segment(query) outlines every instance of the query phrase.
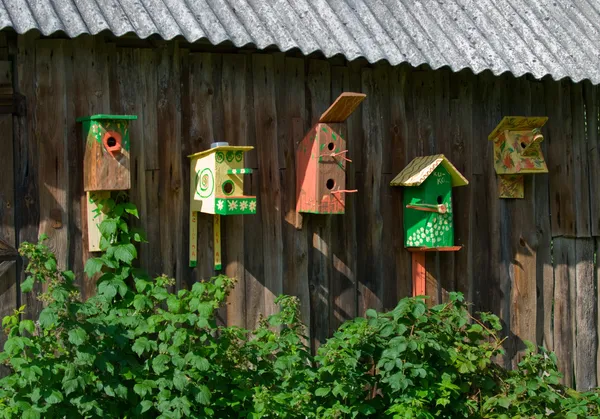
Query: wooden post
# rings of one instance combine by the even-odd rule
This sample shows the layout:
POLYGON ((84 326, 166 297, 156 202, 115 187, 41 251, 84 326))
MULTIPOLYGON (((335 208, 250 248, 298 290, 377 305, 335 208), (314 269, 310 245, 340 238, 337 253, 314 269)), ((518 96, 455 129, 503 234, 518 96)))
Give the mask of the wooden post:
POLYGON ((425 252, 412 252, 412 296, 425 295, 426 285, 426 264, 425 252))
POLYGON ((215 270, 221 270, 222 266, 221 257, 221 238, 220 219, 220 215, 215 213, 214 218, 214 266, 215 270))
POLYGON ((197 264, 197 242, 198 220, 197 222, 198 212, 196 211, 191 211, 190 216, 189 249, 189 266, 194 268, 197 264))

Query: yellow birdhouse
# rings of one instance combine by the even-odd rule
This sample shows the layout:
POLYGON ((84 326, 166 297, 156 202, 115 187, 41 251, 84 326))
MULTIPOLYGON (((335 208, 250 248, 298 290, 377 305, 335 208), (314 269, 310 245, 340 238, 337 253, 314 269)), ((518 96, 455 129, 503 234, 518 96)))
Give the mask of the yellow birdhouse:
POLYGON ((231 146, 225 142, 213 143, 211 149, 196 153, 188 156, 191 160, 190 197, 190 267, 196 266, 197 260, 197 213, 214 214, 214 247, 215 269, 221 269, 221 258, 220 215, 232 215, 255 214, 257 209, 256 196, 243 196, 244 183, 243 176, 252 173, 252 169, 244 168, 244 153, 254 148, 250 146, 231 146))
POLYGON ((541 150, 541 143, 544 139, 540 129, 547 121, 548 117, 526 117, 506 116, 487 138, 493 142, 494 152, 494 164, 495 170, 499 177, 499 198, 524 198, 524 187, 523 174, 534 173, 547 173, 548 169, 541 150))

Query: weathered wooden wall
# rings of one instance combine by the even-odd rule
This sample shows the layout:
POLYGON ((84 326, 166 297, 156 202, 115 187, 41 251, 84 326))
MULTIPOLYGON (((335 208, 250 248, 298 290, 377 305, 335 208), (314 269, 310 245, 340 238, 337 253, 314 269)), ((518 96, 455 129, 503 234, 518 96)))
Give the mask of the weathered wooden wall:
MULTIPOLYGON (((410 293, 410 256, 402 247, 401 189, 389 187, 390 180, 415 156, 443 152, 471 182, 469 186, 455 189, 456 243, 465 246, 460 253, 428 254, 428 292, 436 302, 446 299, 449 291, 462 291, 476 310, 492 311, 501 317, 508 337, 506 366, 516 365, 525 347, 524 339, 536 342, 556 351, 566 383, 582 388, 597 386, 598 329, 597 266, 594 258, 600 243, 600 169, 598 88, 588 83, 536 81, 530 78, 438 70, 295 57, 279 53, 240 52, 228 54, 192 51, 174 42, 158 42, 147 48, 127 48, 95 36, 75 40, 41 39, 28 34, 7 45, 17 71, 15 88, 26 98, 27 116, 13 118, 15 207, 14 219, 2 213, 2 232, 16 226, 17 242, 32 241, 45 232, 61 266, 76 270, 85 296, 93 292, 94 282, 82 278, 87 245, 82 182, 82 142, 76 117, 96 113, 126 113, 140 116, 131 126, 133 201, 139 206, 149 242, 140 249, 141 261, 151 274, 175 275, 179 288, 212 276, 212 218, 200 216, 198 242, 205 247, 194 269, 188 267, 188 154, 208 148, 213 140, 255 146, 246 163, 255 170, 246 180, 247 192, 258 195, 259 208, 257 216, 224 217, 224 272, 239 280, 221 317, 230 324, 253 327, 260 315, 274 312, 274 297, 283 292, 299 296, 313 348, 323 342, 345 319, 363 315, 367 308, 388 309, 410 293), (349 166, 346 186, 360 190, 348 196, 345 216, 307 216, 302 230, 294 229, 295 188, 294 145, 341 91, 365 92, 368 98, 348 121, 349 166), (551 173, 526 177, 524 200, 499 200, 488 135, 504 115, 549 115, 543 146, 551 173)), ((27 303, 29 316, 36 317, 41 304, 28 295, 18 296, 18 287, 2 285, 2 302, 27 303)), ((5 163, 0 195, 8 181, 5 163)), ((5 129, 5 147, 13 146, 5 129)))

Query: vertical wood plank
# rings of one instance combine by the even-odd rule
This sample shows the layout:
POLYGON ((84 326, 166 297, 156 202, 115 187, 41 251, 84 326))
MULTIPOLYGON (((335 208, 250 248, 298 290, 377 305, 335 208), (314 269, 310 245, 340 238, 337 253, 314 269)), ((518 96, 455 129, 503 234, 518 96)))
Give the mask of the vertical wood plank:
MULTIPOLYGON (((186 138, 184 144, 186 156, 209 148, 214 139, 213 126, 213 99, 215 88, 213 77, 212 54, 204 53, 194 53, 189 55, 188 72, 189 91, 187 95, 188 103, 186 107, 186 114, 189 113, 189 124, 184 127, 186 138)), ((214 275, 213 258, 213 217, 207 214, 198 213, 198 260, 193 275, 194 281, 206 280, 214 275)), ((189 158, 186 163, 189 167, 189 158)), ((189 199, 189 190, 186 199, 189 199)))
MULTIPOLYGON (((284 130, 284 140, 279 144, 285 161, 285 168, 282 172, 282 199, 284 218, 282 229, 283 239, 285 280, 283 284, 283 292, 288 295, 293 295, 299 297, 301 317, 308 329, 311 322, 310 295, 308 277, 308 236, 306 227, 301 230, 295 229, 296 215, 296 164, 295 155, 297 142, 303 138, 308 128, 305 103, 305 59, 291 58, 285 58, 285 75, 283 83, 279 88, 284 91, 284 103, 279 109, 278 115, 282 125, 278 124, 278 131, 284 130)), ((310 337, 310 329, 306 334, 310 337)))
MULTIPOLYGON (((594 171, 594 168, 600 167, 600 140, 599 131, 600 127, 598 122, 600 117, 600 110, 598 102, 599 98, 598 93, 598 86, 594 86, 588 81, 583 81, 583 92, 586 120, 586 131, 587 143, 586 154, 588 159, 587 163, 590 171, 594 171)), ((590 212, 591 216, 590 225, 590 229, 591 235, 595 237, 600 236, 600 200, 592 198, 600 195, 600 176, 589 176, 589 192, 592 199, 590 199, 590 212)))
POLYGON ((549 172, 551 210, 552 210, 552 236, 576 236, 576 216, 574 183, 573 150, 574 145, 573 141, 570 93, 572 82, 564 80, 560 82, 545 82, 547 115, 549 118, 546 129, 546 137, 548 153, 546 158, 549 172))
POLYGON ((364 243, 358 268, 358 315, 362 315, 370 308, 381 310, 383 306, 382 296, 384 279, 382 246, 383 238, 383 218, 381 210, 382 165, 383 159, 383 134, 381 125, 383 110, 381 106, 381 96, 385 86, 380 85, 379 75, 373 69, 362 69, 362 91, 367 95, 367 99, 363 102, 363 125, 366 129, 363 147, 363 166, 361 166, 363 183, 358 184, 360 199, 359 209, 356 216, 362 221, 359 236, 364 243))
POLYGON ((187 257, 187 253, 180 238, 185 231, 183 226, 188 224, 187 220, 188 214, 183 214, 183 183, 188 181, 183 179, 182 164, 189 164, 187 157, 182 155, 181 132, 181 119, 180 64, 179 47, 177 43, 168 43, 159 49, 157 64, 157 77, 158 81, 157 102, 158 161, 160 170, 159 189, 159 209, 161 228, 160 256, 162 260, 163 273, 176 278, 176 289, 182 288, 187 257))
POLYGON ((563 375, 562 383, 568 386, 573 386, 573 381, 574 365, 573 365, 575 332, 573 329, 573 320, 570 294, 572 285, 576 283, 575 272, 575 258, 576 240, 572 238, 558 237, 554 239, 554 276, 555 280, 554 297, 554 326, 553 331, 554 351, 557 357, 559 369, 563 375))
MULTIPOLYGON (((15 118, 16 140, 15 144, 17 160, 16 168, 16 214, 18 245, 26 241, 36 243, 38 236, 38 229, 40 220, 39 179, 38 163, 39 149, 35 131, 36 95, 35 85, 36 75, 36 50, 35 46, 37 35, 30 33, 17 38, 17 83, 16 90, 26 98, 26 114, 15 118)), ((25 304, 27 308, 24 318, 36 320, 42 308, 42 303, 35 297, 41 290, 40 284, 36 284, 32 292, 18 295, 18 304, 25 304)), ((25 279, 23 266, 19 261, 19 283, 25 279)))
MULTIPOLYGON (((392 158, 391 173, 393 179, 409 162, 407 158, 407 145, 410 140, 408 132, 410 122, 407 118, 406 111, 406 94, 407 86, 406 81, 410 71, 409 66, 397 66, 390 69, 389 87, 390 97, 390 139, 385 141, 390 141, 392 158)), ((389 187, 392 197, 392 211, 393 217, 390 223, 386 224, 386 234, 393 236, 393 247, 395 266, 396 295, 394 296, 397 301, 412 294, 411 271, 411 255, 404 248, 403 212, 402 200, 403 188, 390 187, 388 182, 384 182, 382 187, 389 187)))
MULTIPOLYGON (((246 145, 246 104, 244 99, 246 95, 245 77, 246 69, 246 57, 242 55, 223 55, 221 87, 224 115, 225 140, 234 145, 246 145)), ((246 217, 250 223, 255 216, 233 216, 223 218, 225 226, 225 275, 237 279, 237 284, 228 296, 227 305, 227 317, 228 325, 233 325, 241 327, 245 326, 245 315, 246 309, 245 305, 244 250, 244 224, 246 217)), ((250 178, 244 177, 244 183, 248 182, 250 178)))
MULTIPOLYGON (((330 324, 329 320, 331 307, 331 277, 332 273, 331 258, 331 223, 334 216, 324 215, 309 215, 306 225, 309 242, 308 258, 309 272, 309 281, 311 316, 311 344, 314 351, 327 340, 330 324)), ((311 126, 318 122, 319 116, 331 105, 331 74, 330 65, 327 61, 319 60, 309 60, 307 78, 307 104, 311 126)))
POLYGON ((67 158, 69 151, 66 133, 65 121, 66 117, 66 93, 64 40, 44 40, 36 42, 36 109, 35 113, 36 139, 39 149, 38 169, 41 181, 39 193, 40 207, 40 222, 38 234, 46 234, 48 238, 47 245, 55 254, 59 268, 65 269, 68 261, 68 237, 67 233, 69 220, 67 196, 68 179, 67 158))
POLYGON ((587 391, 597 386, 597 353, 598 349, 597 318, 597 304, 595 292, 594 261, 595 244, 593 238, 578 238, 576 243, 575 266, 575 280, 576 296, 573 302, 575 314, 576 327, 575 352, 575 388, 580 391, 587 391))
POLYGON ((277 112, 275 102, 275 85, 272 55, 253 55, 253 79, 255 122, 258 162, 260 170, 259 177, 261 218, 263 223, 263 232, 262 237, 265 248, 264 255, 265 315, 273 314, 276 310, 274 299, 282 293, 283 266, 281 257, 283 249, 282 237, 281 194, 278 155, 277 132, 277 112))
MULTIPOLYGON (((584 112, 584 101, 582 87, 582 83, 571 84, 571 109, 573 152, 573 163, 572 167, 574 171, 573 180, 575 215, 576 237, 591 237, 590 218, 590 198, 589 185, 590 171, 588 165, 588 145, 586 137, 586 120, 584 112)), ((564 100, 568 100, 566 96, 564 100)))

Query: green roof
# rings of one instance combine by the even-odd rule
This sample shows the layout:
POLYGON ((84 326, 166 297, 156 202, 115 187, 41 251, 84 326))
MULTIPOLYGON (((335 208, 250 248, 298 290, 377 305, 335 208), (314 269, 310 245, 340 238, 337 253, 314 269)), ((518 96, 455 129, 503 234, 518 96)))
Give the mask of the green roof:
POLYGON ((81 117, 76 120, 77 122, 81 122, 93 120, 136 120, 138 119, 137 115, 115 115, 101 114, 98 114, 94 115, 81 117))

